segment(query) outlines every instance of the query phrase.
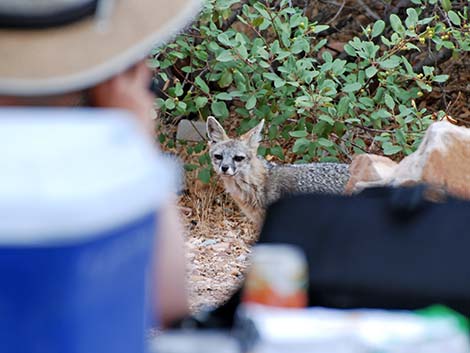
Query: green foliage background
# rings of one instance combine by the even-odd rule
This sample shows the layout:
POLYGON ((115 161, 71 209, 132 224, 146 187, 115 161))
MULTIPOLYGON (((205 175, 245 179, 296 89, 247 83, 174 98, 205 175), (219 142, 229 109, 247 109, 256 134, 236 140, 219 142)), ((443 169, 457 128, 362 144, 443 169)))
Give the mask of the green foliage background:
MULTIPOLYGON (((167 121, 187 116, 196 116, 203 120, 209 115, 214 115, 222 122, 230 116, 239 117, 239 133, 247 131, 262 119, 266 119, 267 147, 260 148, 260 155, 272 155, 284 161, 286 152, 296 155, 296 162, 325 161, 349 161, 353 154, 365 152, 372 142, 379 147, 384 155, 399 157, 410 154, 417 147, 424 132, 432 121, 444 115, 444 112, 430 112, 418 109, 415 101, 433 90, 433 86, 445 84, 448 76, 440 73, 438 68, 429 65, 416 70, 410 62, 410 54, 417 52, 437 53, 442 50, 451 50, 455 55, 470 48, 467 7, 454 10, 450 0, 413 0, 404 17, 393 14, 387 19, 370 24, 344 46, 344 54, 334 57, 326 48, 330 38, 326 34, 329 25, 311 22, 305 15, 302 8, 290 6, 290 1, 248 1, 239 8, 240 0, 207 0, 204 10, 196 23, 185 33, 163 48, 156 48, 148 64, 156 70, 158 78, 164 82, 163 97, 155 101, 161 112, 161 118, 167 121), (226 25, 236 14, 241 32, 226 25)), ((210 167, 207 155, 199 157, 200 166, 188 166, 188 169, 199 168, 200 180, 209 181, 210 167)), ((200 153, 204 148, 204 144, 189 147, 189 152, 200 153)), ((162 135, 161 142, 169 141, 162 135)))

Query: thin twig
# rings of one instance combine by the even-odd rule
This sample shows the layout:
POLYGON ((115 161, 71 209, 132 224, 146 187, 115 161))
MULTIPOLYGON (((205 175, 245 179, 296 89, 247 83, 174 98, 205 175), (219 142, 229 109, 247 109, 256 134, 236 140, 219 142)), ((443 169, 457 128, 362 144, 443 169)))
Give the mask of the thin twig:
POLYGON ((348 125, 354 128, 358 128, 365 131, 369 132, 378 133, 387 133, 391 132, 389 130, 377 129, 371 128, 361 125, 356 125, 351 123, 347 123, 346 121, 346 125, 348 125))
MULTIPOLYGON (((409 0, 401 0, 389 13, 384 16, 384 21, 387 27, 390 23, 390 14, 396 14, 404 7, 408 7, 408 5, 412 2, 409 0)), ((337 57, 340 59, 346 59, 349 55, 344 51, 337 57)), ((367 36, 363 35, 359 38, 362 40, 368 40, 367 36)), ((380 37, 377 37, 372 41, 376 42, 380 40, 380 37)))
POLYGON ((193 128, 201 138, 203 141, 207 141, 207 140, 206 136, 204 136, 200 133, 199 129, 197 129, 193 121, 191 120, 189 120, 189 121, 193 128))
POLYGON ((460 90, 457 94, 457 95, 456 99, 450 102, 449 103, 446 107, 446 112, 450 112, 450 111, 455 104, 459 101, 462 95, 462 93, 460 90))
POLYGON ((272 27, 281 46, 285 48, 285 46, 278 31, 274 22, 274 18, 272 14, 272 12, 269 6, 269 0, 265 0, 265 5, 271 21, 272 27))
POLYGON ((338 10, 331 20, 330 20, 325 24, 329 24, 328 25, 336 20, 336 19, 342 11, 344 8, 346 1, 347 0, 343 0, 343 1, 338 10))
POLYGON ((362 0, 357 0, 364 9, 367 14, 371 17, 376 20, 380 20, 382 18, 374 11, 362 0))

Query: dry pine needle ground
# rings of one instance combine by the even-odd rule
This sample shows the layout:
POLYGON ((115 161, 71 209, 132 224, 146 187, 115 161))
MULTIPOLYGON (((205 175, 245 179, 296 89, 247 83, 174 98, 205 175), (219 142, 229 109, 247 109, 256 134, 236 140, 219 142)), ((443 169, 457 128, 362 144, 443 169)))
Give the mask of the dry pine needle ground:
MULTIPOLYGON (((256 239, 257 235, 253 226, 224 191, 220 181, 214 176, 210 184, 204 184, 198 180, 196 172, 187 172, 184 191, 179 200, 180 209, 185 228, 186 247, 188 268, 188 278, 191 310, 196 311, 203 307, 217 306, 227 300, 233 292, 240 285, 247 267, 247 261, 251 246, 256 239)), ((184 146, 177 145, 173 152, 186 163, 193 163, 197 159, 197 155, 188 155, 184 146)))

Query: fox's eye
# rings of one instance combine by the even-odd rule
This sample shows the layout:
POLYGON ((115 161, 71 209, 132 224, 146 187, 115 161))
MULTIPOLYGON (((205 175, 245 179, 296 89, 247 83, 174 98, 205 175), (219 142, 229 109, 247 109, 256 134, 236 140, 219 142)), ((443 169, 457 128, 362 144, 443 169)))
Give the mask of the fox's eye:
POLYGON ((219 154, 214 154, 214 158, 218 160, 222 160, 223 158, 223 156, 219 154))
POLYGON ((232 159, 234 159, 234 161, 239 162, 243 161, 245 158, 244 156, 236 156, 232 159))

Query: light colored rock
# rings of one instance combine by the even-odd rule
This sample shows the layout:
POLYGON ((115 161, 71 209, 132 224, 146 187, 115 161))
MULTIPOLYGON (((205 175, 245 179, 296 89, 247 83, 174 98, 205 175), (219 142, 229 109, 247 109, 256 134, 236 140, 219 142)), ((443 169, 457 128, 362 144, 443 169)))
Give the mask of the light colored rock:
POLYGON ((194 141, 196 142, 205 140, 206 134, 206 126, 205 122, 199 121, 195 121, 184 119, 179 122, 177 129, 176 138, 179 140, 194 141))
POLYGON ((383 185, 389 182, 390 179, 397 166, 397 163, 386 157, 370 154, 362 154, 354 157, 349 169, 351 176, 345 188, 345 193, 349 194, 357 192, 367 187, 383 185))
POLYGON ((407 185, 419 182, 424 182, 439 187, 443 187, 450 193, 458 197, 466 198, 470 198, 470 129, 456 126, 445 121, 432 124, 427 131, 424 138, 417 151, 402 160, 396 168, 390 180, 390 184, 395 186, 402 185, 407 185))

